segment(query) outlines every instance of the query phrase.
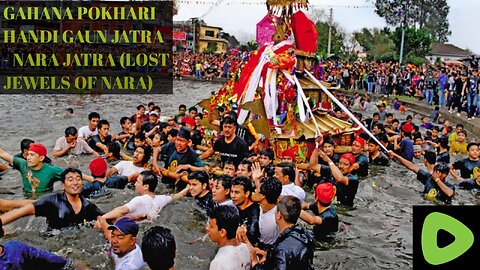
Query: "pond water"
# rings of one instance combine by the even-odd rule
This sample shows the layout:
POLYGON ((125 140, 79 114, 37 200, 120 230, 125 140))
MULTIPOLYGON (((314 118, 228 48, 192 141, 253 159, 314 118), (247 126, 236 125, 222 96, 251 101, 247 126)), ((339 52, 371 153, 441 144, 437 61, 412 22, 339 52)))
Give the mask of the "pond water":
MULTIPOLYGON (((333 244, 319 246, 315 253, 314 263, 316 269, 412 269, 412 205, 419 205, 436 203, 424 199, 421 194, 423 187, 413 174, 394 162, 389 168, 371 168, 369 177, 361 181, 353 209, 338 208, 341 230, 333 244)), ((120 129, 119 118, 134 114, 137 105, 152 101, 161 106, 163 117, 175 114, 180 103, 184 103, 188 107, 209 96, 212 91, 217 91, 222 85, 202 82, 184 81, 174 81, 174 95, 120 95, 88 96, 66 95, 4 95, 0 97, 0 114, 3 120, 0 138, 0 147, 11 153, 18 153, 20 142, 23 138, 30 138, 45 145, 51 154, 56 139, 62 136, 65 128, 72 125, 78 128, 86 124, 88 112, 99 111, 102 119, 108 119, 111 124, 111 133, 118 133, 120 129), (63 112, 69 107, 74 109, 74 115, 66 117, 63 112)), ((43 218, 26 217, 5 226, 8 235, 0 241, 16 239, 70 258, 80 259, 88 263, 94 269, 113 269, 113 264, 109 257, 109 246, 100 231, 87 227, 72 231, 45 233, 46 225, 43 218)), ((204 229, 206 217, 190 197, 180 201, 174 202, 164 208, 156 220, 140 222, 140 232, 154 225, 161 225, 170 228, 175 236, 177 245, 176 269, 208 269, 209 263, 216 253, 216 245, 211 242, 204 229)), ((12 169, 0 175, 0 197, 9 199, 23 198, 20 174, 12 169)), ((111 196, 92 200, 105 212, 128 201, 136 195, 132 189, 114 190, 111 196)), ((88 164, 91 158, 86 156, 70 156, 54 160, 54 164, 64 167, 71 166, 80 168, 84 172, 88 172, 88 164)), ((479 199, 467 191, 459 190, 452 204, 478 204, 479 199)), ((157 193, 170 193, 175 192, 161 184, 157 189, 157 193)), ((313 201, 310 189, 306 200, 313 201)))

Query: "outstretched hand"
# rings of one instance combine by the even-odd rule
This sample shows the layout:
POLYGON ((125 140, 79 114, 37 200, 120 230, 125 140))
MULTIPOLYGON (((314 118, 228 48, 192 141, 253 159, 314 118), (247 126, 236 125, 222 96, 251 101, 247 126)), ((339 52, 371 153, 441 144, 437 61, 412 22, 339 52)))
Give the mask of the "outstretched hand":
POLYGON ((252 178, 255 179, 261 179, 264 175, 264 169, 262 169, 259 162, 256 162, 252 164, 252 178))

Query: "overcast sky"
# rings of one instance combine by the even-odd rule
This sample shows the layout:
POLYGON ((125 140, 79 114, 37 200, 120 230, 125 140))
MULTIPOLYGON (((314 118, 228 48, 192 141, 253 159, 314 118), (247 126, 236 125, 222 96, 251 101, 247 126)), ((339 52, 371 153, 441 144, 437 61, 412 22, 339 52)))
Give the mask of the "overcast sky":
MULTIPOLYGON (((207 4, 195 4, 196 0, 179 0, 179 11, 173 20, 185 20, 195 17, 203 16, 204 21, 210 25, 222 27, 224 31, 236 36, 241 41, 249 40, 255 38, 255 26, 267 13, 265 5, 249 5, 241 4, 242 2, 259 3, 264 0, 204 0, 207 4), (181 3, 189 1, 191 3, 181 3)), ((329 8, 333 8, 334 21, 348 32, 352 32, 362 28, 383 27, 387 25, 384 20, 374 13, 373 0, 309 0, 310 4, 315 8, 328 10, 329 8)), ((478 15, 480 11, 480 0, 447 0, 450 6, 449 21, 452 34, 449 38, 449 42, 461 48, 467 48, 480 55, 480 35, 479 31, 478 15)))

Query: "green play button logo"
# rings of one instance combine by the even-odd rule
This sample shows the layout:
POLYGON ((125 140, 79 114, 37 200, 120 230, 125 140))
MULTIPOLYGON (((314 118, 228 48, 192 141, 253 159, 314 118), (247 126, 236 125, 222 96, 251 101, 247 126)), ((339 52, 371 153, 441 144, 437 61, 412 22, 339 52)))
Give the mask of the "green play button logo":
POLYGON ((474 242, 474 235, 468 227, 458 220, 446 214, 438 212, 432 212, 425 217, 422 228, 421 237, 421 245, 424 258, 426 262, 432 265, 439 265, 447 263, 457 258, 469 250, 472 246, 474 242), (445 247, 439 247, 438 238, 438 233, 442 230, 446 231, 454 237, 454 241, 445 247))

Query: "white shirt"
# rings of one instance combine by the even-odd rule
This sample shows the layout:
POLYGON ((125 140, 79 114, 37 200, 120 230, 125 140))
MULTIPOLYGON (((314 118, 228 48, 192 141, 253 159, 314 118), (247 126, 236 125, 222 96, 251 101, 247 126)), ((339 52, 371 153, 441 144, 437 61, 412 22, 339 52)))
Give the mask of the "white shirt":
POLYGON ((265 213, 264 214, 262 209, 260 209, 259 222, 259 228, 260 234, 259 241, 265 244, 272 245, 276 240, 280 232, 275 220, 275 215, 277 210, 277 206, 276 206, 269 211, 265 213))
POLYGON ((78 134, 79 138, 85 138, 89 137, 89 135, 93 136, 98 134, 98 130, 97 128, 93 131, 91 131, 87 125, 82 127, 78 130, 78 134))
POLYGON ((146 170, 145 169, 144 167, 138 167, 133 164, 133 161, 122 161, 113 167, 117 169, 119 175, 128 176, 132 175, 136 173, 139 173, 146 170))
POLYGON ((217 253, 215 257, 210 264, 209 270, 249 270, 251 267, 251 259, 249 251, 247 246, 245 243, 241 243, 237 246, 227 245, 220 248, 217 253))
MULTIPOLYGON (((75 147, 68 150, 67 153, 74 155, 80 155, 85 153, 90 155, 93 151, 93 150, 84 139, 77 138, 77 141, 75 147)), ((62 150, 68 146, 69 145, 66 140, 67 139, 63 136, 59 138, 58 138, 56 142, 53 150, 56 151, 62 150)))
POLYGON ((291 195, 297 197, 302 203, 305 199, 305 192, 302 188, 298 186, 293 183, 285 185, 283 185, 282 188, 281 196, 291 195))
POLYGON ((115 264, 115 270, 135 270, 140 269, 145 266, 145 262, 144 262, 141 250, 137 243, 136 245, 135 243, 135 249, 131 251, 125 255, 121 258, 119 258, 116 254, 112 253, 112 256, 114 260, 115 264))
POLYGON ((129 208, 129 215, 135 216, 138 215, 144 215, 148 214, 151 218, 157 216, 160 211, 168 204, 172 201, 172 197, 165 195, 156 195, 153 199, 150 195, 146 194, 141 196, 137 196, 125 205, 129 208))

